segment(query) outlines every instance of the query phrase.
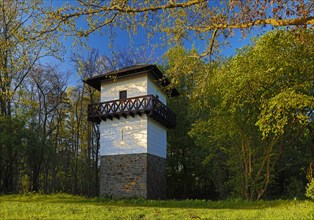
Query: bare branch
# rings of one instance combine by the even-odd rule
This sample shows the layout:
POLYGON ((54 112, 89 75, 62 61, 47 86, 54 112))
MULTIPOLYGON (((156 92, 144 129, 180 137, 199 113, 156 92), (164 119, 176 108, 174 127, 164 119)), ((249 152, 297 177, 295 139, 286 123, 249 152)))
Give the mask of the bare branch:
MULTIPOLYGON (((171 1, 168 3, 163 5, 151 6, 147 7, 137 8, 132 7, 123 5, 122 6, 118 5, 114 5, 110 7, 102 6, 98 6, 98 9, 96 10, 89 10, 89 12, 86 11, 84 14, 91 14, 98 13, 102 11, 117 11, 125 13, 138 13, 150 11, 156 11, 165 9, 180 8, 185 8, 198 4, 205 2, 207 1, 205 0, 189 0, 189 1, 181 3, 176 3, 171 1)), ((93 5, 86 5, 86 3, 85 2, 85 6, 95 6, 93 5)))
POLYGON ((211 24, 207 26, 201 27, 194 27, 192 26, 187 28, 190 30, 202 32, 206 32, 217 29, 243 29, 250 28, 254 26, 271 25, 275 27, 284 26, 299 26, 310 25, 314 25, 314 17, 310 16, 312 17, 303 18, 287 19, 278 20, 273 18, 260 20, 258 19, 250 22, 236 23, 216 24, 211 24))
POLYGON ((211 36, 209 47, 208 48, 210 49, 206 52, 204 52, 199 55, 190 56, 190 57, 199 59, 204 57, 208 56, 212 57, 211 56, 213 52, 213 49, 216 37, 217 37, 218 31, 219 29, 216 28, 213 32, 212 34, 212 38, 211 36))

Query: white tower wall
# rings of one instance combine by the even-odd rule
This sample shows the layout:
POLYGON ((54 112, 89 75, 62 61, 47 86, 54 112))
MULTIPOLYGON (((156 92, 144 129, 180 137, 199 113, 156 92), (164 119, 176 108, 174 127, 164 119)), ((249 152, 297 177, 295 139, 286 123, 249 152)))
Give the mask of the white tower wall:
POLYGON ((113 120, 102 121, 100 125, 100 129, 101 133, 100 138, 100 156, 109 155, 129 154, 142 153, 147 153, 147 119, 146 114, 142 116, 135 116, 134 118, 130 116, 126 118, 122 117, 119 119, 114 118, 113 120))
MULTIPOLYGON (((135 115, 135 117, 129 116, 126 118, 120 116, 120 119, 114 118, 112 120, 108 119, 105 121, 101 121, 100 126, 100 147, 101 145, 100 154, 102 156, 111 155, 132 154, 147 153, 161 157, 166 159, 166 137, 167 139, 166 129, 162 125, 143 114, 143 116, 135 115)), ((127 90, 127 98, 146 95, 158 95, 159 99, 166 105, 166 96, 147 74, 143 74, 130 77, 115 80, 117 81, 103 82, 101 85, 101 102, 115 100, 119 100, 119 91, 127 90)))
POLYGON ((158 95, 159 98, 161 102, 165 104, 166 106, 167 102, 167 99, 165 93, 155 84, 159 82, 153 82, 155 81, 151 78, 153 77, 148 77, 147 82, 147 94, 158 95))
POLYGON ((122 78, 121 78, 107 82, 103 82, 101 85, 101 102, 110 101, 119 99, 119 91, 127 90, 127 97, 133 97, 147 95, 147 74, 143 74, 141 75, 137 75, 132 77, 122 78))
POLYGON ((166 153, 167 137, 167 133, 165 128, 163 128, 163 126, 157 122, 151 119, 148 119, 148 124, 147 128, 148 136, 147 144, 148 148, 148 153, 164 158, 166 158, 166 153))

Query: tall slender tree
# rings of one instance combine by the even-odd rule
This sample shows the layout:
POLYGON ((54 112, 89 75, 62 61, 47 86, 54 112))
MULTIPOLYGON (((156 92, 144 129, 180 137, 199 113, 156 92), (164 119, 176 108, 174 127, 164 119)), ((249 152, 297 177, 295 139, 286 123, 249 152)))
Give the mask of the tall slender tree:
POLYGON ((54 32, 44 34, 39 37, 34 38, 34 34, 40 30, 44 26, 41 1, 37 0, 33 0, 25 2, 18 0, 9 0, 11 1, 0 0, 0 43, 1 47, 0 58, 0 97, 1 115, 6 115, 10 116, 12 112, 11 107, 12 98, 21 85, 26 76, 40 59, 46 56, 55 56, 59 53, 58 42, 54 32))

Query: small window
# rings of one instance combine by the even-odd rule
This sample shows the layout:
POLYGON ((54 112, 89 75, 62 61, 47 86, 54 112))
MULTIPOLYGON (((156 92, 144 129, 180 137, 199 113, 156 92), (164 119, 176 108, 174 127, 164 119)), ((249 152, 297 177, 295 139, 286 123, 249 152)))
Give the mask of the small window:
POLYGON ((120 91, 119 94, 119 99, 126 99, 127 97, 127 92, 125 89, 124 91, 120 91))

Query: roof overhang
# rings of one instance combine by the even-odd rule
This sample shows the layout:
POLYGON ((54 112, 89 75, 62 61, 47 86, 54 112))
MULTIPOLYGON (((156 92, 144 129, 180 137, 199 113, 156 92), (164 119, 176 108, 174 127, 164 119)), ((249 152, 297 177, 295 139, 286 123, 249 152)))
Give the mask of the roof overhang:
POLYGON ((156 83, 166 88, 167 92, 167 95, 171 97, 177 96, 179 95, 178 91, 174 88, 170 88, 170 82, 161 72, 156 65, 136 65, 118 70, 113 71, 103 74, 86 79, 86 80, 83 81, 90 86, 100 91, 101 89, 101 84, 102 82, 111 81, 123 78, 141 74, 146 73, 151 75, 156 81, 156 83))

